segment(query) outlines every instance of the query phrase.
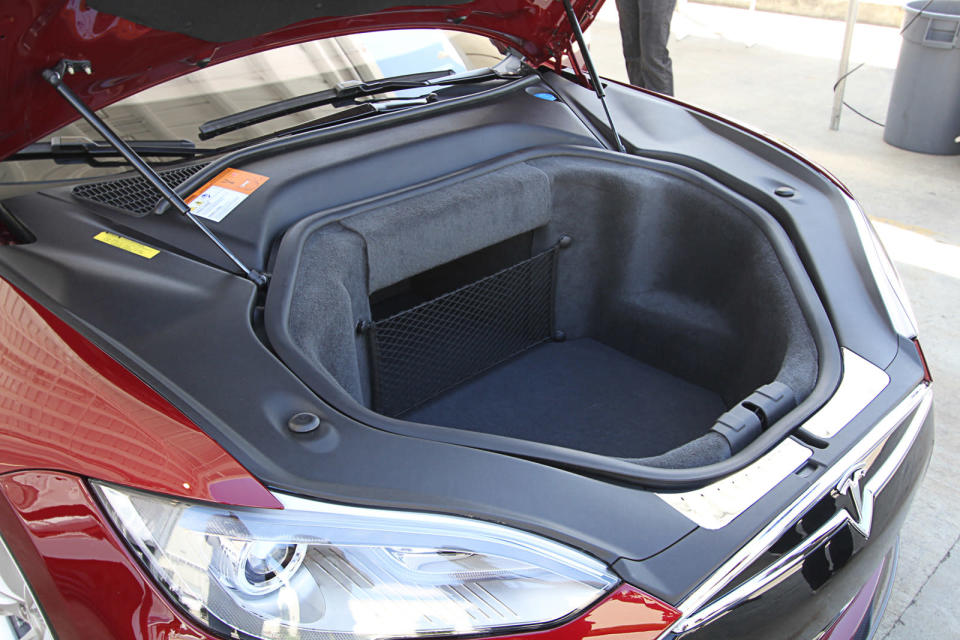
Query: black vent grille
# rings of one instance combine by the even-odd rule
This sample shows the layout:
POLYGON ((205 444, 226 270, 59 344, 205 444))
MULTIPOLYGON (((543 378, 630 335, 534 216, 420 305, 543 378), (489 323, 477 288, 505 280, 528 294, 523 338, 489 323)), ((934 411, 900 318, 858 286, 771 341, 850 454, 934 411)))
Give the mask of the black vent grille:
POLYGON ((389 416, 399 416, 443 392, 524 351, 551 338, 554 331, 554 285, 558 246, 430 301, 378 321, 361 325, 369 340, 374 410, 389 416))
MULTIPOLYGON (((146 215, 152 211, 161 198, 161 194, 142 177, 138 176, 84 184, 74 187, 73 194, 80 199, 109 206, 140 216, 146 215)), ((159 175, 171 188, 175 188, 209 164, 209 162, 159 171, 159 175)))

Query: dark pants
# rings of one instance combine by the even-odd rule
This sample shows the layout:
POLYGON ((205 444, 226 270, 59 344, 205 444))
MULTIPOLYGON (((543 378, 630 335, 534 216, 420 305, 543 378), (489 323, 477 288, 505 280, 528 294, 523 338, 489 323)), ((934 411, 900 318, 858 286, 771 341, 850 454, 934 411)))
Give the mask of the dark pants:
POLYGON ((616 0, 624 54, 630 84, 673 96, 673 82, 672 63, 667 46, 672 16, 677 0, 616 0))

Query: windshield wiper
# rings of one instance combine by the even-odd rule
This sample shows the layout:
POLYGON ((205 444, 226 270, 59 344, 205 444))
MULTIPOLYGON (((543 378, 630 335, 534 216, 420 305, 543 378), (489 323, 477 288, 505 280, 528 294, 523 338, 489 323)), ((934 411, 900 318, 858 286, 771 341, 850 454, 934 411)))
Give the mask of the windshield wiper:
MULTIPOLYGON (((126 161, 101 161, 102 158, 122 157, 121 153, 110 143, 102 140, 94 141, 84 137, 65 137, 57 136, 47 142, 33 143, 7 159, 13 161, 53 159, 57 164, 70 164, 85 163, 94 166, 114 166, 126 164, 126 161)), ((189 140, 147 140, 127 141, 128 145, 140 155, 150 157, 188 158, 212 154, 215 150, 198 148, 189 140)))
POLYGON ((405 75, 369 81, 349 81, 340 83, 331 89, 286 99, 205 122, 199 128, 199 139, 206 140, 233 131, 291 114, 326 105, 339 107, 358 103, 355 98, 400 90, 482 82, 490 80, 518 77, 522 74, 522 61, 512 53, 492 67, 455 74, 450 70, 437 71, 405 75))
POLYGON ((272 139, 312 130, 359 120, 375 114, 398 110, 409 107, 425 105, 437 101, 437 95, 432 93, 423 96, 408 98, 401 98, 356 102, 353 106, 310 121, 279 130, 256 138, 245 140, 218 148, 217 153, 226 153, 272 139))

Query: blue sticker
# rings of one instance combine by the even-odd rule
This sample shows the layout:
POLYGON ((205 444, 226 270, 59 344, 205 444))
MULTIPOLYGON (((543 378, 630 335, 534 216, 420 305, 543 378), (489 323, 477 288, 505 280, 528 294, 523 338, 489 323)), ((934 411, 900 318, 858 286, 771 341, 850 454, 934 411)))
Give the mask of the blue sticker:
POLYGON ((539 92, 531 95, 537 98, 548 101, 556 101, 558 100, 557 96, 551 93, 547 92, 539 92))

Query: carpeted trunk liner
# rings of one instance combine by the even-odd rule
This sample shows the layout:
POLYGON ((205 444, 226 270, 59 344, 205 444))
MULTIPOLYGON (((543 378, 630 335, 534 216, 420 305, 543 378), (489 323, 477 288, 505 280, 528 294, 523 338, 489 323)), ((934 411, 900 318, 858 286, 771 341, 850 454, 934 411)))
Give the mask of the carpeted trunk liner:
POLYGON ((551 342, 536 347, 474 379, 403 415, 404 420, 445 426, 519 438, 617 457, 645 457, 661 454, 703 435, 726 408, 718 394, 658 370, 597 341, 587 338, 558 343, 551 342))

